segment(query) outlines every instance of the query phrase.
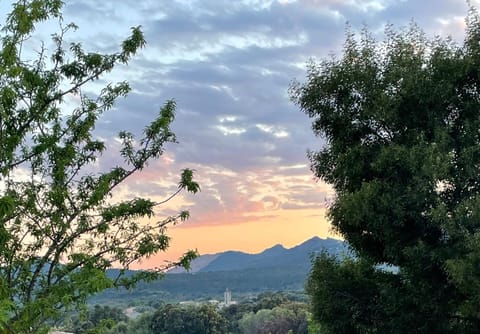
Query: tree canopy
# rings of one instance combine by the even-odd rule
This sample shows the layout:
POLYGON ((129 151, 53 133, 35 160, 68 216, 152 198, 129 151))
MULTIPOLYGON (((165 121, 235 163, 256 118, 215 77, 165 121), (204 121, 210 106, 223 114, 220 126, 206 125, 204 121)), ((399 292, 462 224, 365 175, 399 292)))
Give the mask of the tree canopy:
POLYGON ((315 261, 307 286, 312 299, 314 316, 325 333, 475 333, 480 330, 480 267, 480 215, 480 18, 475 8, 470 8, 466 21, 465 38, 461 46, 448 38, 429 38, 414 24, 398 31, 387 25, 385 41, 379 42, 366 29, 358 36, 348 30, 342 56, 309 64, 306 82, 292 84, 291 99, 313 120, 312 127, 315 134, 323 138, 327 143, 318 151, 308 153, 314 175, 335 187, 336 195, 328 214, 334 230, 346 240, 354 252, 355 260, 342 261, 324 254, 315 261))
POLYGON ((219 313, 217 308, 213 305, 204 304, 199 306, 191 305, 187 306, 168 304, 160 306, 152 317, 150 326, 152 333, 167 334, 219 334, 227 332, 227 323, 225 318, 219 313))
MULTIPOLYGON (((25 0, 14 3, 0 31, 0 318, 0 331, 8 333, 45 333, 48 327, 66 310, 82 306, 88 296, 104 289, 117 286, 130 286, 140 279, 157 278, 164 268, 160 268, 131 277, 123 277, 107 277, 106 270, 114 265, 125 270, 134 262, 168 248, 169 238, 166 232, 167 226, 186 219, 190 216, 186 211, 145 224, 141 222, 142 218, 154 218, 156 208, 166 201, 156 202, 146 198, 112 201, 111 197, 116 187, 162 154, 166 143, 177 142, 170 126, 174 119, 175 101, 167 101, 139 138, 126 130, 117 134, 122 146, 117 156, 124 162, 113 166, 108 170, 99 170, 95 165, 107 148, 106 142, 94 134, 95 125, 104 112, 112 109, 117 98, 125 96, 131 91, 128 82, 109 83, 95 93, 83 89, 90 83, 97 82, 118 64, 126 64, 146 44, 140 27, 131 28, 131 35, 122 42, 118 52, 107 54, 86 51, 80 42, 66 43, 77 26, 62 21, 62 0, 25 0), (50 42, 28 47, 37 26, 44 21, 56 23, 59 27, 50 42), (73 107, 65 104, 68 98, 79 102, 73 107)), ((183 190, 196 193, 200 188, 193 178, 193 170, 182 170, 177 192, 165 195, 168 200, 183 190)), ((186 265, 197 253, 189 250, 176 264, 186 265)))
MULTIPOLYGON (((278 292, 276 293, 264 293, 259 295, 254 299, 250 296, 237 304, 221 307, 211 301, 199 301, 190 303, 170 304, 172 303, 158 305, 155 311, 151 313, 147 311, 137 318, 118 323, 106 333, 111 334, 158 334, 162 333, 169 334, 182 333, 201 334, 205 333, 253 334, 257 333, 280 334, 294 333, 298 334, 315 333, 313 327, 308 325, 310 316, 308 310, 309 306, 304 302, 294 301, 299 297, 288 293, 278 292)), ((88 328, 89 324, 95 321, 108 321, 118 317, 115 308, 102 308, 97 306, 86 321, 79 324, 88 328)), ((70 326, 65 326, 65 331, 71 331, 70 326)), ((79 321, 72 321, 76 325, 79 321)), ((72 328, 78 328, 78 325, 72 328)))

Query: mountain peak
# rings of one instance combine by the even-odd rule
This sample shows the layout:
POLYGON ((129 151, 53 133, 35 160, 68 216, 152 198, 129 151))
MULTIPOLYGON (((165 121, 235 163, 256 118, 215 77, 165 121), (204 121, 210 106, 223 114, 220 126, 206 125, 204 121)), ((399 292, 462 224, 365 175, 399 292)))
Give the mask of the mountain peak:
MULTIPOLYGON (((287 266, 299 267, 297 266, 308 268, 311 264, 311 255, 320 251, 324 250, 335 255, 346 249, 343 241, 330 238, 324 239, 315 236, 298 245, 288 249, 281 244, 277 244, 257 254, 250 254, 238 251, 227 251, 220 253, 200 256, 192 262, 192 272, 232 271, 234 270, 253 269, 272 267, 283 267, 287 266)), ((178 270, 171 272, 183 272, 178 270)))
POLYGON ((264 250, 262 253, 273 251, 283 250, 287 250, 286 249, 282 244, 277 244, 273 246, 264 250))
POLYGON ((280 256, 286 252, 287 252, 287 250, 283 245, 279 244, 278 244, 271 247, 256 255, 261 256, 272 257, 280 256))

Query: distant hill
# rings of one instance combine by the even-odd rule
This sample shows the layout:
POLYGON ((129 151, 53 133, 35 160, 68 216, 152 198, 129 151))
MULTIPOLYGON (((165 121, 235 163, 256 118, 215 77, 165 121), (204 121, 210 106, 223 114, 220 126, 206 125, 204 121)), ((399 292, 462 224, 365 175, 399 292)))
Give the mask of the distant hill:
POLYGON ((329 253, 337 254, 345 250, 344 242, 338 240, 329 238, 325 239, 315 237, 295 247, 287 249, 280 245, 276 245, 257 254, 251 254, 235 251, 229 251, 217 254, 213 257, 209 255, 202 256, 193 261, 192 268, 196 268, 191 272, 207 272, 228 271, 250 269, 262 269, 274 267, 298 267, 304 269, 310 268, 311 262, 311 256, 325 249, 329 253), (203 266, 197 265, 200 263, 204 264, 203 266), (206 257, 210 261, 205 261, 206 257))
POLYGON ((312 256, 324 250, 332 254, 341 254, 347 250, 344 242, 334 239, 322 239, 315 237, 297 246, 287 249, 280 245, 276 245, 257 254, 251 254, 235 251, 231 251, 201 256, 192 262, 192 271, 188 273, 183 272, 179 269, 175 269, 165 275, 163 279, 147 283, 140 283, 133 291, 127 291, 123 289, 105 291, 91 299, 90 303, 122 303, 142 300, 147 302, 176 301, 200 299, 221 299, 226 288, 230 289, 235 296, 243 296, 260 293, 266 291, 298 291, 303 290, 305 280, 310 269, 312 256))
MULTIPOLYGON (((219 254, 206 254, 208 255, 203 255, 197 258, 193 261, 191 263, 191 267, 189 271, 190 273, 194 273, 198 272, 207 266, 213 261, 218 258, 219 254)), ((186 272, 184 268, 178 267, 170 270, 169 271, 170 274, 184 273, 186 272)))

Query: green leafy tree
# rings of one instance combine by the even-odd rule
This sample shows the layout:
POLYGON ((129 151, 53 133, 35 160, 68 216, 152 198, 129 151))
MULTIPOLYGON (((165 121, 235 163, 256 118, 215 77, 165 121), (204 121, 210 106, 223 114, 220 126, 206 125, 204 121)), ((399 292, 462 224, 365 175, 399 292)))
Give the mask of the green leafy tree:
MULTIPOLYGON (((125 323, 129 320, 121 308, 117 307, 111 307, 107 305, 101 306, 96 304, 93 309, 89 309, 86 313, 81 315, 81 317, 78 317, 73 320, 73 332, 77 334, 83 334, 90 333, 97 329, 111 329, 121 322, 125 323)), ((121 326, 119 330, 123 330, 121 326)))
MULTIPOLYGON (((319 326, 311 330, 320 333, 374 333, 378 332, 377 328, 388 329, 393 333, 402 332, 401 328, 390 328, 383 322, 388 322, 387 307, 384 303, 375 303, 381 296, 380 292, 382 288, 388 288, 381 285, 383 277, 386 273, 378 272, 368 261, 347 259, 341 260, 333 257, 326 253, 323 253, 316 258, 306 285, 306 289, 311 296, 311 302, 314 315, 320 324, 310 322, 313 327, 319 326)), ((401 297, 394 292, 393 296, 401 297)), ((398 303, 399 299, 392 302, 398 303)))
POLYGON ((220 311, 221 315, 226 319, 228 327, 228 333, 236 334, 241 332, 239 326, 239 320, 243 318, 244 315, 251 312, 256 308, 256 304, 250 301, 246 302, 242 302, 237 304, 233 304, 223 308, 220 311))
POLYGON ((151 327, 152 333, 159 334, 222 334, 227 332, 227 321, 217 310, 214 306, 206 304, 199 306, 185 306, 179 305, 167 304, 160 307, 152 316, 151 327))
MULTIPOLYGON (((141 218, 153 218, 155 209, 163 203, 143 198, 112 202, 111 197, 116 187, 162 154, 165 143, 177 141, 169 126, 174 119, 175 103, 168 100, 139 138, 126 131, 118 133, 122 146, 118 154, 124 162, 105 171, 95 171, 95 165, 107 146, 93 134, 95 124, 105 111, 112 109, 116 99, 127 95, 130 89, 127 82, 109 84, 95 94, 85 92, 85 86, 97 81, 119 64, 126 64, 145 43, 140 27, 132 28, 131 35, 122 42, 118 53, 104 54, 85 51, 80 43, 65 43, 65 36, 77 28, 74 24, 63 25, 61 0, 23 0, 14 3, 0 31, 0 320, 0 330, 6 333, 45 333, 49 324, 59 318, 66 310, 81 307, 88 296, 104 289, 117 286, 129 287, 140 279, 151 279, 159 276, 163 268, 126 277, 122 274, 132 263, 168 248, 169 238, 166 233, 167 226, 188 219, 187 211, 147 224, 141 224, 141 218), (44 21, 57 22, 60 28, 52 37, 51 43, 32 46, 35 27, 44 21), (118 277, 108 278, 105 271, 113 265, 122 268, 118 277), (71 96, 80 102, 74 107, 62 108, 71 96)), ((200 189, 190 169, 182 172, 177 191, 168 200, 183 190, 195 193, 200 189)), ((188 251, 178 264, 187 265, 197 252, 188 251)))
POLYGON ((289 333, 302 334, 306 334, 308 331, 308 320, 307 305, 302 303, 290 302, 280 306, 276 306, 271 309, 261 309, 256 312, 249 312, 244 314, 242 318, 238 320, 238 329, 237 333, 248 334, 285 334, 289 333))
POLYGON ((240 329, 240 333, 244 334, 249 333, 254 334, 258 334, 262 333, 262 328, 264 324, 269 322, 274 321, 274 316, 271 309, 262 309, 255 312, 250 312, 245 314, 238 322, 238 328, 240 329))
POLYGON ((272 309, 277 306, 279 306, 288 302, 288 299, 286 295, 282 292, 275 292, 267 291, 269 292, 264 292, 259 294, 256 299, 255 306, 253 311, 255 312, 261 309, 272 309))
POLYGON ((147 312, 134 319, 132 319, 127 322, 121 322, 117 324, 114 328, 107 332, 107 334, 153 334, 151 327, 153 313, 147 312))
POLYGON ((480 112, 480 19, 476 10, 471 7, 466 22, 466 36, 462 46, 442 38, 429 39, 414 25, 398 32, 387 26, 385 42, 375 41, 367 30, 359 38, 348 32, 342 56, 309 65, 306 83, 291 86, 291 97, 313 121, 313 132, 326 140, 321 151, 309 153, 315 175, 335 187, 336 197, 328 213, 334 230, 349 243, 357 260, 344 262, 321 255, 314 265, 307 287, 313 300, 313 316, 328 333, 478 333, 480 329, 480 233, 480 112), (394 270, 384 270, 384 265, 390 265, 394 270))

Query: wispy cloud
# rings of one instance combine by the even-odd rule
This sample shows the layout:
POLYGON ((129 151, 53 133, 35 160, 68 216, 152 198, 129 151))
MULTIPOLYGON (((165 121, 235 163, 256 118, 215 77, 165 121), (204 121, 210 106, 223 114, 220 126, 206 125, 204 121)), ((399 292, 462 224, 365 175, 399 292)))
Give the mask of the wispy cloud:
MULTIPOLYGON (((194 167, 203 191, 193 198, 188 196, 180 198, 174 205, 185 205, 193 211, 190 226, 233 224, 280 219, 283 214, 317 209, 322 213, 326 198, 332 195, 329 187, 313 179, 306 156, 306 149, 317 149, 323 145, 323 140, 313 136, 308 119, 289 101, 287 90, 292 79, 304 80, 306 61, 312 57, 319 59, 341 51, 346 21, 356 31, 367 25, 380 39, 385 23, 390 22, 397 26, 405 25, 413 18, 430 34, 452 35, 456 39, 462 38, 467 5, 463 0, 420 1, 414 0, 255 0, 246 1, 212 0, 192 1, 74 0, 66 2, 66 21, 76 21, 81 29, 71 38, 82 39, 86 49, 105 52, 117 48, 122 38, 128 35, 130 26, 142 25, 148 45, 128 66, 119 68, 108 79, 130 81, 134 91, 127 99, 119 101, 114 110, 105 114, 98 124, 97 133, 115 148, 114 138, 119 130, 126 129, 139 134, 167 99, 175 98, 178 108, 174 129, 180 144, 168 145, 166 155, 125 186, 124 194, 144 194, 161 197, 175 189, 177 174, 181 168, 194 167)), ((100 166, 105 168, 116 161, 113 154, 106 154, 100 166)))

